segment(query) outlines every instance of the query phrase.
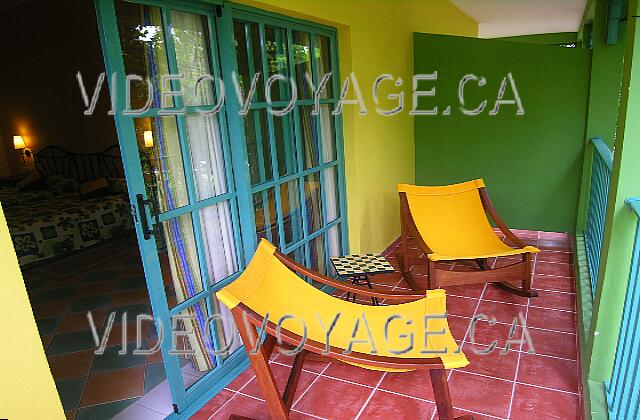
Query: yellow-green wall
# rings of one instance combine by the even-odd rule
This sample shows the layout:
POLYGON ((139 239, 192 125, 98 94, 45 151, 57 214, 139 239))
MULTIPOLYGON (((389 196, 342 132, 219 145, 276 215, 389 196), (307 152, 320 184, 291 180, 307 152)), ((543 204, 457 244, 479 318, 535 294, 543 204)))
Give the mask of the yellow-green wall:
POLYGON ((47 419, 64 418, 64 414, 44 352, 22 276, 9 234, 4 214, 0 205, 0 294, 2 300, 0 307, 0 418, 19 419, 47 419))
MULTIPOLYGON (((395 187, 397 183, 413 183, 415 178, 413 119, 410 115, 413 67, 413 32, 420 32, 477 37, 478 27, 476 22, 446 0, 395 0, 241 0, 237 2, 295 17, 329 25, 338 28, 341 79, 355 72, 368 110, 367 116, 358 115, 355 105, 346 105, 344 111, 345 158, 349 220, 349 235, 351 252, 379 251, 399 236, 399 206, 395 187), (385 72, 403 79, 405 111, 393 117, 382 117, 376 113, 372 98, 372 86, 377 77, 385 72)), ((390 88, 380 90, 380 98, 396 91, 390 88)), ((395 102, 382 102, 380 108, 392 109, 395 102)))

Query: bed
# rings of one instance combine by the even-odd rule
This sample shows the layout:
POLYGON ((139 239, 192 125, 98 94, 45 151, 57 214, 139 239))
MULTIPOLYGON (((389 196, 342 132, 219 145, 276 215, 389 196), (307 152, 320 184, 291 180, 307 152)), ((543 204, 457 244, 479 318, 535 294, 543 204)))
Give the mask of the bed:
POLYGON ((64 255, 108 240, 129 234, 133 227, 121 160, 118 146, 112 146, 101 152, 88 154, 72 153, 55 146, 49 146, 34 154, 35 171, 45 180, 37 188, 25 191, 15 187, 0 187, 0 197, 18 259, 21 266, 29 265, 55 257, 64 255), (109 191, 93 198, 81 195, 78 190, 80 184, 100 178, 108 179, 109 191))

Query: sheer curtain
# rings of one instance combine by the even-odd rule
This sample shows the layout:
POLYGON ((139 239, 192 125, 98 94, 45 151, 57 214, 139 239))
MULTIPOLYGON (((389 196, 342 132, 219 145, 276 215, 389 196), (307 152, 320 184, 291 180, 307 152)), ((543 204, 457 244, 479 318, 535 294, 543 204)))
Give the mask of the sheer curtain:
MULTIPOLYGON (((208 27, 206 19, 199 15, 180 12, 172 12, 177 59, 180 71, 185 77, 183 88, 186 104, 195 105, 210 105, 215 103, 212 83, 207 82, 200 83, 196 92, 196 81, 203 76, 211 75, 209 51, 208 27)), ((217 115, 206 116, 192 115, 187 117, 187 128, 190 145, 191 158, 198 199, 202 200, 229 192, 225 176, 225 163, 220 130, 217 115)), ((230 202, 226 201, 202 209, 199 214, 205 246, 208 274, 211 281, 216 282, 224 279, 238 270, 235 239, 232 224, 230 202)), ((228 348, 232 351, 239 347, 239 337, 230 313, 226 307, 214 301, 214 310, 222 316, 222 325, 216 324, 221 347, 228 348)))
MULTIPOLYGON (((192 217, 200 217, 208 276, 212 283, 219 281, 238 271, 237 260, 230 205, 227 200, 202 209, 190 217, 183 216, 164 223, 163 227, 170 269, 178 303, 204 290, 196 253, 192 217)), ((185 76, 181 84, 185 105, 208 105, 214 103, 213 87, 209 82, 201 83, 196 95, 195 84, 199 77, 210 74, 207 23, 200 15, 172 11, 172 16, 175 51, 179 72, 185 76)), ((222 141, 217 116, 204 116, 193 114, 186 117, 187 132, 197 196, 197 200, 204 200, 227 192, 222 141)), ((178 207, 188 201, 183 183, 184 179, 180 141, 175 130, 167 130, 165 125, 156 118, 154 151, 159 160, 159 199, 161 208, 166 211, 178 207)), ((185 339, 185 347, 195 352, 191 358, 195 368, 202 371, 212 369, 215 365, 212 340, 206 329, 209 314, 205 305, 201 303, 187 309, 184 314, 192 316, 191 320, 184 321, 182 327, 190 333, 185 339)), ((214 301, 212 306, 224 319, 215 324, 220 345, 233 351, 240 345, 236 330, 229 311, 214 301)), ((152 45, 147 52, 150 74, 157 73, 155 55, 164 55, 164 51, 155 51, 152 45)))
MULTIPOLYGON (((320 106, 319 113, 322 150, 322 162, 327 163, 336 160, 335 127, 334 117, 332 113, 331 105, 325 104, 320 106)), ((338 185, 337 166, 324 169, 323 178, 324 193, 326 207, 325 211, 327 223, 331 222, 339 216, 338 185)), ((319 78, 320 81, 324 75, 331 71, 330 48, 329 39, 322 36, 316 38, 317 42, 314 53, 317 58, 319 78)), ((329 256, 336 256, 341 254, 341 240, 339 226, 335 226, 327 232, 327 236, 329 256)), ((331 78, 325 88, 320 93, 320 98, 328 98, 333 93, 331 87, 331 78)), ((333 267, 330 265, 331 274, 333 274, 333 267)))
MULTIPOLYGON (((222 149, 219 127, 216 117, 198 117, 187 117, 187 126, 191 143, 191 152, 198 194, 199 198, 207 198, 227 192, 224 165, 224 155, 222 149)), ((234 235, 232 223, 230 204, 227 200, 200 210, 200 215, 206 255, 209 278, 214 282, 221 281, 238 270, 234 235)), ((217 325, 219 337, 223 348, 230 347, 230 352, 239 347, 240 340, 231 315, 225 305, 219 305, 216 300, 214 304, 216 312, 222 316, 222 325, 217 325)))

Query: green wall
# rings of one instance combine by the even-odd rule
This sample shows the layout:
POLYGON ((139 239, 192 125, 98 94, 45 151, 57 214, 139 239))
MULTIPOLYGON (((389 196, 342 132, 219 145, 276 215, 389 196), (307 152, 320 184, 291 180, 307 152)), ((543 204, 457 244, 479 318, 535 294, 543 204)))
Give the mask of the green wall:
MULTIPOLYGON (((414 38, 414 70, 416 74, 438 72, 438 82, 420 84, 421 91, 436 86, 436 96, 419 99, 419 110, 439 106, 439 116, 415 116, 416 183, 424 185, 446 184, 480 177, 484 178, 495 205, 509 226, 516 228, 574 232, 580 182, 588 96, 590 51, 577 48, 568 48, 415 33, 414 38), (516 116, 516 105, 502 105, 498 114, 490 117, 502 80, 511 72, 525 111, 524 115, 516 116), (485 111, 477 116, 464 116, 459 109, 458 86, 463 76, 470 73, 486 77, 486 85, 481 87, 475 82, 468 82, 465 89, 466 108, 473 109, 485 98, 488 102, 485 111), (441 115, 451 105, 451 116, 441 115)), ((514 99, 513 91, 508 83, 504 99, 514 99)))
MULTIPOLYGON (((588 145, 591 137, 601 137, 611 148, 615 142, 622 83, 623 65, 627 33, 626 22, 620 23, 620 28, 618 42, 613 45, 606 44, 605 40, 607 28, 608 0, 593 0, 592 5, 595 16, 590 22, 593 26, 592 56, 590 90, 587 129, 585 140, 588 145)), ((586 223, 592 160, 592 151, 590 147, 585 155, 581 198, 577 223, 577 232, 583 232, 586 223)))
POLYGON ((593 35, 593 44, 592 75, 588 116, 587 137, 600 136, 609 146, 613 146, 617 126, 620 96, 621 92, 624 54, 625 52, 626 22, 621 22, 618 42, 612 46, 605 43, 606 31, 606 1, 599 0, 596 4, 597 14, 597 22, 594 22, 593 35))
POLYGON ((495 38, 496 40, 505 41, 525 43, 533 44, 554 45, 562 44, 577 43, 578 39, 578 32, 562 32, 560 33, 555 33, 539 34, 507 37, 495 38))

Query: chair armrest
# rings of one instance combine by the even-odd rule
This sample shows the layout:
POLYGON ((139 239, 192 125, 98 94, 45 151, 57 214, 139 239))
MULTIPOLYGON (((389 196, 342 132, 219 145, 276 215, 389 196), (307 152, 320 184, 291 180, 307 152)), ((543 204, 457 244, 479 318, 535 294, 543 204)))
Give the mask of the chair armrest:
POLYGON ((520 248, 524 248, 528 245, 525 243, 512 232, 502 220, 495 209, 491 200, 487 192, 486 188, 482 187, 483 188, 479 188, 479 192, 483 206, 490 216, 496 225, 501 231, 505 235, 505 239, 506 239, 514 245, 520 248))

